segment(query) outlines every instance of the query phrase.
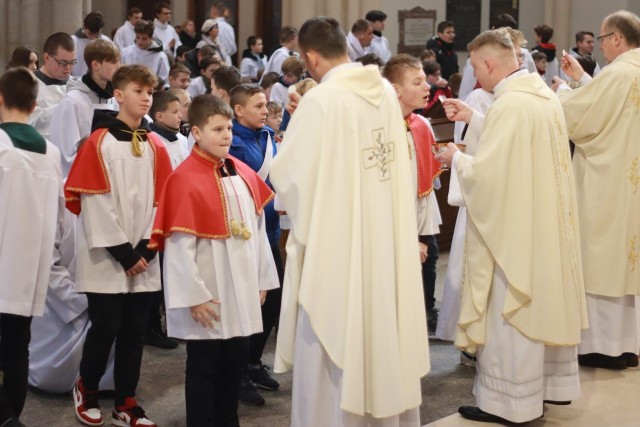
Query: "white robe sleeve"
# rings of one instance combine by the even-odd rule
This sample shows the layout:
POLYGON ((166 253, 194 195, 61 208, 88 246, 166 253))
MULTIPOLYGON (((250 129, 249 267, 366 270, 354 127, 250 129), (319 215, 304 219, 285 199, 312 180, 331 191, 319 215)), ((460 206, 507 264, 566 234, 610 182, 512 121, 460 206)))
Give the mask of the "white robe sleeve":
MULTIPOLYGON (((468 145, 476 145, 480 135, 484 121, 484 116, 476 111, 474 111, 466 132, 463 142, 468 145)), ((452 206, 465 206, 462 191, 457 173, 454 173, 453 166, 452 167, 452 173, 450 174, 450 178, 448 198, 448 203, 452 206)), ((458 158, 454 156, 454 161, 458 158)), ((457 125, 462 122, 457 122, 456 125, 457 125)))
POLYGON ((157 72, 157 76, 162 79, 167 83, 168 83, 169 70, 170 68, 167 55, 163 52, 160 52, 160 57, 157 72))
POLYGON ((280 287, 278 276, 272 254, 266 231, 266 224, 265 215, 263 214, 257 218, 259 234, 259 276, 259 280, 258 284, 261 291, 275 289, 280 287))
POLYGON ((69 323, 85 312, 87 309, 87 300, 85 296, 76 292, 74 280, 75 260, 75 228, 74 219, 69 211, 65 209, 61 214, 60 223, 56 230, 55 243, 51 268, 47 301, 47 306, 58 315, 63 322, 69 323))
POLYGON ((429 213, 428 204, 428 196, 427 196, 416 199, 417 226, 418 224, 418 235, 429 235, 429 224, 430 222, 428 217, 429 213))
POLYGON ((87 135, 82 135, 78 125, 79 121, 76 110, 76 102, 72 99, 65 96, 55 108, 51 118, 49 139, 59 148, 61 155, 63 174, 67 174, 75 158, 79 141, 87 135))
POLYGON ((86 237, 89 249, 109 247, 127 243, 129 240, 123 230, 119 220, 114 202, 112 193, 101 194, 81 195, 81 216, 86 237))
POLYGON ((199 272, 196 257, 196 250, 197 237, 189 234, 174 231, 165 241, 164 273, 165 300, 167 309, 186 308, 201 304, 210 300, 214 297, 207 288, 204 281, 199 272))

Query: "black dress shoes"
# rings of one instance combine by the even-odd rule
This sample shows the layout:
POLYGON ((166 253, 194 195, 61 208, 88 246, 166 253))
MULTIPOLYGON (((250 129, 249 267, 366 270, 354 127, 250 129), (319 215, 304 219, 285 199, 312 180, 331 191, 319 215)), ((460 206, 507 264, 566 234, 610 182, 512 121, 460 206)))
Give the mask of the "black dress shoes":
POLYGON ((505 423, 514 424, 507 420, 498 416, 482 411, 480 408, 472 406, 462 406, 457 409, 459 413, 463 418, 467 419, 480 422, 495 423, 503 424, 505 423))
POLYGON ((623 353, 623 356, 625 356, 627 361, 627 365, 628 367, 632 367, 634 368, 639 366, 640 364, 638 355, 628 352, 630 353, 623 353))
POLYGON ((615 357, 597 353, 590 353, 588 354, 578 355, 578 361, 580 366, 599 368, 614 370, 624 370, 629 366, 627 356, 623 354, 615 357))

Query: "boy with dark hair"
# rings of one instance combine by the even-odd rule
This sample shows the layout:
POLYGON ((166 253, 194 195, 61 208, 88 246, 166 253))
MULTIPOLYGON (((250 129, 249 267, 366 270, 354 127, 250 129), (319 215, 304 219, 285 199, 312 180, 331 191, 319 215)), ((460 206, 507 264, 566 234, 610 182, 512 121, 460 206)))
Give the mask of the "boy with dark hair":
POLYGON ((77 152, 80 141, 90 135, 94 109, 101 109, 116 110, 117 106, 113 97, 113 89, 111 83, 112 76, 120 66, 120 51, 114 43, 108 40, 98 39, 88 44, 84 50, 84 59, 90 71, 79 79, 70 81, 65 95, 53 112, 50 130, 51 141, 60 149, 62 156, 62 167, 63 177, 67 176, 77 152))
POLYGON ((90 66, 83 60, 85 47, 91 42, 98 39, 102 39, 106 41, 111 41, 106 35, 102 34, 102 30, 105 24, 104 18, 101 12, 91 12, 86 15, 83 21, 83 27, 77 30, 71 37, 73 40, 77 57, 81 59, 75 64, 71 73, 75 77, 80 77, 87 73, 90 69, 90 66))
POLYGON ((31 114, 29 123, 45 138, 49 138, 49 128, 52 114, 54 109, 66 93, 66 87, 73 67, 77 62, 74 43, 70 35, 62 32, 51 34, 45 41, 43 51, 43 65, 34 74, 38 80, 38 86, 36 108, 31 114))
POLYGON ((169 154, 173 169, 175 169, 188 155, 186 138, 179 133, 182 116, 180 109, 180 98, 176 90, 171 89, 163 92, 158 92, 154 94, 153 101, 149 114, 153 121, 150 125, 151 130, 155 132, 164 144, 169 154))
POLYGON ((258 82, 261 78, 267 64, 267 57, 263 52, 263 38, 252 35, 247 38, 247 49, 244 50, 242 54, 242 59, 240 65, 240 71, 242 79, 248 79, 252 82, 258 82))
POLYGON ((298 55, 296 51, 298 43, 298 33, 296 28, 291 26, 285 26, 280 31, 279 37, 280 47, 272 53, 265 67, 264 74, 271 72, 275 72, 281 75, 281 66, 285 59, 292 55, 298 55))
POLYGON ((197 142, 191 154, 169 178, 161 197, 149 247, 165 251, 164 283, 167 306, 168 335, 187 340, 187 354, 185 384, 187 426, 238 426, 238 388, 247 357, 249 336, 261 332, 260 306, 267 290, 278 287, 277 275, 269 251, 262 214, 264 207, 273 197, 272 191, 248 166, 227 153, 231 142, 232 112, 228 105, 210 94, 195 97, 189 111, 193 134, 197 142))
POLYGON ((163 45, 165 54, 169 57, 173 59, 176 48, 182 45, 180 38, 174 27, 170 24, 171 14, 171 8, 169 4, 165 2, 155 4, 155 18, 153 22, 154 26, 154 30, 153 37, 157 38, 163 45))
POLYGON ((80 366, 80 376, 73 390, 75 415, 85 425, 101 425, 103 421, 98 400, 98 384, 105 371, 109 354, 115 341, 114 402, 112 425, 156 427, 145 415, 135 398, 143 352, 143 338, 146 333, 153 292, 160 290, 160 269, 155 253, 147 250, 156 204, 165 181, 171 170, 171 162, 164 146, 150 129, 144 117, 151 106, 156 77, 143 65, 122 66, 113 76, 112 83, 119 112, 95 111, 91 137, 80 147, 65 185, 67 209, 79 216, 77 226, 77 263, 76 282, 77 290, 87 295, 91 327, 87 334, 80 366))
POLYGON ((192 98, 204 94, 211 93, 212 89, 211 81, 212 82, 214 72, 221 67, 221 62, 217 57, 205 57, 200 63, 201 70, 200 75, 191 81, 187 89, 192 98))
POLYGON ((224 101, 229 104, 230 102, 230 94, 233 89, 241 83, 240 71, 235 67, 231 66, 223 66, 214 71, 211 80, 211 93, 216 96, 220 97, 224 101))
POLYGON ((365 15, 365 19, 371 23, 374 36, 370 48, 371 53, 375 54, 381 59, 383 63, 387 62, 391 56, 391 52, 389 48, 389 43, 386 37, 382 35, 387 17, 385 12, 378 10, 371 10, 365 15))
POLYGON ((128 47, 122 50, 122 63, 127 65, 138 64, 146 66, 161 79, 166 82, 168 78, 170 68, 168 58, 163 50, 162 41, 153 37, 154 31, 154 26, 153 22, 142 20, 135 25, 134 30, 136 35, 135 44, 128 47))
MULTIPOLYGON (((270 164, 277 151, 274 139, 274 131, 265 127, 267 112, 266 106, 267 102, 262 88, 248 84, 240 84, 232 89, 230 103, 235 115, 235 119, 233 123, 233 138, 230 150, 232 155, 245 163, 252 169, 270 186, 269 177, 269 170, 270 164)), ((280 288, 268 293, 266 301, 262 308, 263 332, 251 337, 248 364, 248 378, 244 378, 240 398, 241 402, 253 405, 264 405, 264 400, 250 384, 249 379, 259 387, 268 390, 275 390, 279 388, 279 383, 271 377, 266 367, 261 360, 263 350, 269 335, 277 320, 280 311, 281 293, 280 288)), ((273 201, 264 207, 267 234, 280 281, 283 277, 283 267, 278 246, 280 231, 278 215, 274 208, 273 201)))
POLYGON ((35 108, 38 84, 32 73, 22 66, 5 72, 0 78, 0 176, 0 203, 3 207, 0 217, 3 226, 0 232, 0 278, 0 333, 4 376, 0 388, 0 426, 22 427, 18 420, 26 401, 29 361, 30 327, 32 316, 41 316, 43 313, 52 259, 57 221, 63 206, 59 151, 28 124, 30 112, 35 108))
POLYGON ((441 21, 437 27, 437 35, 430 39, 427 43, 426 48, 434 51, 436 55, 436 61, 442 66, 442 75, 444 79, 448 79, 450 75, 459 71, 458 60, 457 55, 454 50, 455 31, 453 22, 449 21, 441 21))
POLYGON ((141 20, 143 15, 142 10, 136 7, 134 7, 128 10, 127 19, 121 27, 119 27, 114 36, 113 40, 120 50, 121 50, 135 43, 135 35, 134 28, 137 23, 141 20))
MULTIPOLYGON (((545 24, 539 24, 534 27, 536 46, 533 47, 532 54, 537 51, 545 54, 547 61, 543 78, 550 87, 553 82, 553 77, 561 75, 560 74, 559 62, 557 58, 557 48, 555 44, 550 42, 554 32, 553 28, 545 24)), ((540 74, 540 69, 536 63, 536 68, 540 74)))

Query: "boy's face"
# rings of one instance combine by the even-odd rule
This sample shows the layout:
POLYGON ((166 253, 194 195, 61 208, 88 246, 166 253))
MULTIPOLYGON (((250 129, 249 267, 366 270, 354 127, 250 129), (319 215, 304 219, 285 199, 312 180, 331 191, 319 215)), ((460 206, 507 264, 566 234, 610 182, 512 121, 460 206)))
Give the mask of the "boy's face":
POLYGON ((277 113, 269 113, 267 116, 265 124, 273 129, 273 130, 278 131, 283 119, 283 114, 284 113, 281 112, 277 113))
POLYGON ((182 116, 180 109, 180 101, 173 101, 168 103, 166 111, 157 112, 155 117, 153 119, 158 122, 168 127, 176 129, 180 127, 182 116))
POLYGON ((296 83, 300 78, 301 77, 293 73, 287 73, 283 75, 283 80, 289 85, 296 83))
POLYGON ((449 27, 445 28, 443 32, 438 32, 437 34, 440 39, 447 43, 453 43, 456 35, 454 27, 452 26, 453 27, 449 27))
POLYGON ((152 39, 148 34, 144 33, 136 33, 136 38, 135 42, 138 48, 145 50, 148 49, 151 44, 152 40, 152 39))
POLYGON ((189 94, 184 94, 180 95, 180 111, 182 118, 183 121, 188 123, 189 120, 188 115, 188 109, 190 105, 191 101, 189 94))
POLYGON ((61 47, 58 47, 55 55, 50 55, 45 52, 44 57, 45 66, 50 76, 55 79, 62 80, 66 80, 69 76, 75 63, 77 63, 75 51, 68 51, 61 47))
POLYGON ((403 109, 414 109, 423 108, 428 99, 429 91, 429 86, 426 81, 426 77, 424 71, 420 68, 412 68, 404 71, 401 78, 400 82, 394 84, 399 101, 403 109))
POLYGON ((543 72, 545 72, 546 71, 547 61, 546 59, 541 59, 534 62, 538 71, 543 72))
POLYGON ((427 75, 426 77, 426 81, 431 85, 436 85, 441 76, 441 70, 437 70, 435 73, 427 75))
POLYGON ((263 128, 265 124, 268 111, 266 107, 267 101, 264 93, 256 93, 248 99, 244 106, 236 105, 234 108, 237 120, 242 125, 254 130, 263 128))
POLYGON ((191 130, 196 141, 199 147, 207 153, 219 159, 224 159, 227 155, 229 151, 232 139, 232 123, 231 119, 221 115, 215 115, 209 117, 205 125, 201 127, 193 126, 191 130))
POLYGON ((170 88, 175 89, 182 89, 186 90, 189 86, 190 80, 190 74, 181 72, 174 76, 169 76, 169 82, 170 88))
POLYGON ((119 69, 121 65, 119 61, 113 62, 104 61, 101 63, 96 62, 96 66, 95 71, 100 79, 110 83, 114 74, 119 69))
POLYGON ((262 53, 263 51, 263 43, 262 39, 257 39, 255 44, 253 45, 251 45, 251 51, 254 53, 262 53))
POLYGON ((201 74, 207 78, 210 79, 212 78, 212 74, 220 67, 218 64, 210 64, 205 70, 201 70, 201 74))
POLYGON ((375 21, 371 23, 371 24, 374 31, 378 31, 382 32, 384 29, 385 25, 385 21, 375 21))
POLYGON ((114 89, 114 96, 119 104, 120 111, 134 118, 141 118, 148 113, 152 103, 153 97, 153 87, 135 82, 128 82, 123 89, 114 89))

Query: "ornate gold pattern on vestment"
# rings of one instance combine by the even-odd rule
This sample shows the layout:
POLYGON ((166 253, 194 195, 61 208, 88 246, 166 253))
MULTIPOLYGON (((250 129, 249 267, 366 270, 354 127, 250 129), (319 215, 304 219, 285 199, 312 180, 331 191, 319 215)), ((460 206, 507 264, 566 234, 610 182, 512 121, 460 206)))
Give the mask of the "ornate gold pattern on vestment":
POLYGON ((631 271, 635 271, 636 264, 638 260, 639 256, 637 251, 636 248, 636 237, 638 236, 634 236, 631 240, 629 246, 629 248, 628 259, 632 266, 631 271))
POLYGON ((373 130, 372 135, 374 144, 372 148, 362 150, 364 167, 367 169, 374 167, 378 167, 378 174, 380 181, 384 181, 389 180, 390 176, 388 166, 394 159, 394 143, 385 141, 384 128, 373 130))
POLYGON ((638 81, 638 80, 637 76, 632 82, 631 91, 629 98, 633 103, 636 107, 636 113, 640 112, 640 85, 638 81))
POLYGON ((640 183, 640 175, 638 172, 638 164, 640 160, 640 156, 637 156, 634 160, 633 158, 631 165, 628 177, 629 181, 634 187, 634 194, 636 193, 638 188, 638 184, 640 183))

